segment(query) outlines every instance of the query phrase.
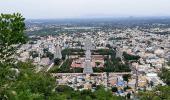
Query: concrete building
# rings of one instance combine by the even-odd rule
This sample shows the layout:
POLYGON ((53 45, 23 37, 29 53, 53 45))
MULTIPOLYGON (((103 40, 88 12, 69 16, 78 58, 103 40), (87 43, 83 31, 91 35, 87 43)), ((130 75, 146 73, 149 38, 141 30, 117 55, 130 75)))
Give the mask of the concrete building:
POLYGON ((85 52, 86 56, 84 64, 83 62, 83 66, 84 68, 83 73, 88 73, 89 74, 93 73, 93 71, 91 63, 91 51, 90 50, 86 50, 86 54, 85 52))
POLYGON ((88 74, 92 74, 93 72, 93 71, 91 63, 91 51, 89 51, 93 49, 93 47, 91 41, 88 37, 85 42, 85 47, 84 48, 86 51, 85 55, 86 53, 85 58, 86 56, 85 61, 83 64, 83 68, 84 67, 83 73, 88 74))
POLYGON ((54 58, 58 58, 61 59, 62 58, 61 49, 59 45, 57 45, 55 50, 54 57, 54 58))

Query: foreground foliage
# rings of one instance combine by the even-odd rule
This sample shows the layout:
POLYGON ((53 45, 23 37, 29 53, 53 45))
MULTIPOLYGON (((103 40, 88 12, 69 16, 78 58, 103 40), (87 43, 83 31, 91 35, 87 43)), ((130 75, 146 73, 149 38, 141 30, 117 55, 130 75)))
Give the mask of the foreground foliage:
POLYGON ((0 82, 0 99, 3 100, 28 100, 73 100, 123 100, 123 97, 115 96, 113 96, 111 91, 110 90, 106 91, 105 90, 103 87, 98 87, 96 91, 94 92, 89 91, 91 90, 75 91, 71 88, 67 86, 58 86, 56 87, 55 79, 52 77, 47 73, 36 73, 34 69, 34 66, 29 63, 25 63, 19 62, 17 65, 13 66, 8 66, 4 65, 5 68, 6 66, 6 69, 13 67, 14 67, 20 71, 18 73, 13 71, 13 73, 1 68, 0 72, 0 76, 2 80, 0 82))
POLYGON ((170 86, 157 86, 159 87, 155 87, 152 91, 143 91, 138 93, 138 96, 140 100, 170 100, 170 86))
POLYGON ((166 84, 170 86, 170 71, 168 69, 164 68, 163 68, 161 73, 159 75, 163 80, 166 84))
MULTIPOLYGON (((48 99, 53 93, 52 91, 55 87, 55 81, 49 74, 39 73, 35 73, 34 68, 34 66, 29 63, 21 63, 21 62, 16 65, 15 64, 15 70, 11 76, 11 74, 10 70, 5 72, 4 69, 0 70, 0 75, 2 80, 0 86, 0 99, 18 100, 22 100, 24 99, 28 100, 37 99, 48 99)), ((8 66, 7 69, 14 67, 14 66, 8 66)))
POLYGON ((14 61, 12 57, 10 56, 12 56, 17 52, 15 52, 18 46, 19 46, 23 43, 25 43, 27 39, 26 38, 25 33, 24 35, 25 26, 24 19, 21 14, 17 13, 13 13, 15 14, 0 14, 0 63, 8 62, 9 63, 13 61, 14 61))
POLYGON ((167 85, 168 86, 158 86, 153 89, 154 90, 148 91, 139 92, 138 97, 139 95, 140 100, 170 100, 170 71, 167 69, 163 68, 161 73, 159 75, 167 85))
POLYGON ((56 89, 57 94, 60 94, 60 96, 62 99, 63 100, 68 100, 66 99, 71 100, 69 99, 74 100, 123 100, 126 98, 118 96, 113 96, 111 91, 109 90, 106 91, 104 88, 105 87, 99 86, 96 91, 93 92, 89 90, 77 91, 75 91, 71 88, 67 86, 58 86, 56 89))

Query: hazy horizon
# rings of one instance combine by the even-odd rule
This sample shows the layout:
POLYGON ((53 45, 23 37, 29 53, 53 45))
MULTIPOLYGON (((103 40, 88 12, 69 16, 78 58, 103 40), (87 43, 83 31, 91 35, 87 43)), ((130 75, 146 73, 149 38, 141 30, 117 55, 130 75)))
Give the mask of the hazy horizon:
POLYGON ((17 12, 22 13, 23 16, 28 19, 72 19, 77 18, 81 19, 100 18, 126 18, 131 16, 134 17, 169 17, 170 15, 170 0, 11 0, 1 0, 0 3, 0 13, 12 13, 17 12))

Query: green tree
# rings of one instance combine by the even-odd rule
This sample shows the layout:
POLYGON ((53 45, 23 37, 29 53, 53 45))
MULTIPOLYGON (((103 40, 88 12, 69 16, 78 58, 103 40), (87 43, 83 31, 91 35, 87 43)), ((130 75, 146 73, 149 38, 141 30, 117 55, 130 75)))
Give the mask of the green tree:
POLYGON ((131 93, 128 93, 127 95, 127 99, 130 99, 131 95, 131 93))
POLYGON ((166 99, 164 100, 169 100, 170 98, 170 86, 157 86, 154 90, 155 93, 156 91, 156 95, 160 98, 162 99, 160 100, 166 99))
POLYGON ((100 64, 100 62, 95 62, 96 66, 99 66, 100 64))
POLYGON ((143 91, 145 92, 141 91, 138 93, 138 95, 139 99, 142 100, 169 100, 170 98, 170 86, 158 86, 154 88, 152 89, 154 90, 148 91, 143 91))
POLYGON ((0 63, 9 62, 7 63, 12 63, 13 59, 12 56, 16 53, 17 47, 26 42, 26 37, 24 33, 25 27, 24 19, 21 14, 17 13, 13 13, 15 14, 1 14, 0 17, 0 63))
POLYGON ((112 48, 110 44, 106 44, 106 48, 107 46, 110 50, 112 48))
POLYGON ((117 90, 117 87, 112 87, 112 92, 117 92, 118 88, 117 90))
POLYGON ((114 96, 110 90, 105 90, 104 87, 102 87, 100 88, 93 93, 96 95, 96 100, 124 100, 125 98, 117 96, 114 96))
POLYGON ((128 79, 132 76, 129 74, 124 74, 123 76, 123 80, 128 82, 128 79))
MULTIPOLYGON (((140 100, 155 100, 153 99, 155 95, 154 92, 150 91, 147 91, 143 92, 139 92, 138 95, 140 100)), ((156 99, 159 100, 161 99, 156 99)))
POLYGON ((4 99, 15 100, 24 100, 22 99, 31 100, 35 99, 38 100, 47 99, 53 96, 53 89, 55 89, 55 79, 50 76, 49 74, 45 73, 36 73, 35 68, 36 67, 29 63, 23 63, 19 62, 17 65, 18 69, 19 69, 19 73, 18 77, 14 80, 8 79, 8 76, 5 81, 6 82, 2 82, 4 83, 0 85, 0 96, 2 100, 4 99))
POLYGON ((167 85, 170 85, 170 71, 167 69, 165 68, 164 67, 159 75, 167 85))
POLYGON ((46 52, 46 56, 49 57, 50 61, 51 60, 54 58, 54 54, 53 54, 50 52, 46 52))
POLYGON ((31 57, 32 55, 32 58, 35 58, 39 56, 38 52, 36 51, 30 51, 29 53, 31 57))
POLYGON ((169 62, 168 60, 167 65, 170 66, 170 61, 169 62))
POLYGON ((140 56, 131 55, 126 53, 127 52, 123 52, 124 59, 128 61, 131 60, 132 60, 136 61, 140 59, 140 56))
POLYGON ((61 63, 61 59, 57 58, 54 59, 54 64, 57 65, 59 65, 61 63))

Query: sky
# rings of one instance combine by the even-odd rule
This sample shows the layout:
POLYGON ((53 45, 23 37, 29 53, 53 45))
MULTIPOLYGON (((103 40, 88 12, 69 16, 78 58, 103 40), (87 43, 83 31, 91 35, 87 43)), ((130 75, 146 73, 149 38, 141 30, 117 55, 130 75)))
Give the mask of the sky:
POLYGON ((0 0, 0 13, 10 13, 17 12, 22 13, 22 15, 26 18, 37 19, 42 18, 40 19, 59 18, 92 18, 119 17, 129 17, 127 16, 141 17, 146 16, 144 17, 151 16, 170 16, 170 0, 0 0))

